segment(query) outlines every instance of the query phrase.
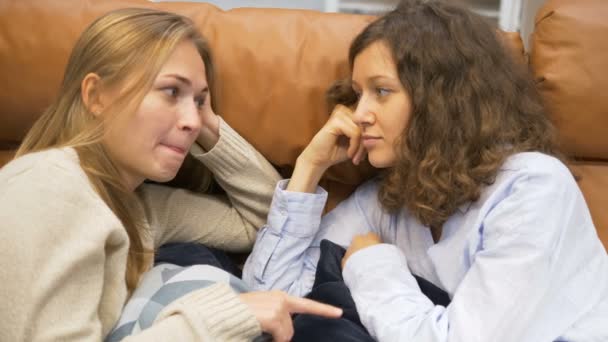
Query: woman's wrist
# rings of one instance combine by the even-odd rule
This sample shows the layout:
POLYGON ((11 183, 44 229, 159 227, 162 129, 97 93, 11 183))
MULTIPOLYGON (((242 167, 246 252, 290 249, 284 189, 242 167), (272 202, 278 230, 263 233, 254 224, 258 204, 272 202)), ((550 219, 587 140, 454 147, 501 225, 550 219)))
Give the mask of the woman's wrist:
POLYGON ((314 193, 323 174, 326 171, 327 167, 317 164, 306 157, 303 152, 298 158, 293 173, 286 190, 294 192, 301 192, 314 193))
POLYGON ((215 145, 219 140, 220 135, 219 130, 220 120, 218 115, 214 115, 213 119, 203 125, 199 134, 197 138, 197 143, 206 151, 210 151, 215 145))

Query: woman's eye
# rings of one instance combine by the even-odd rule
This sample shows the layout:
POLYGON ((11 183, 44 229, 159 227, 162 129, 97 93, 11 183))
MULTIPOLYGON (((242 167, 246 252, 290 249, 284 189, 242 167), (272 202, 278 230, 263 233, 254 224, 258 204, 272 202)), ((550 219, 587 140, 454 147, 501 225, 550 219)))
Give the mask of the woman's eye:
POLYGON ((169 87, 162 89, 162 91, 169 96, 175 98, 179 95, 179 88, 177 87, 169 87))
POLYGON ((390 92, 390 90, 385 88, 378 87, 377 89, 376 87, 376 92, 378 96, 383 97, 389 94, 390 92))
POLYGON ((195 99, 195 100, 197 107, 199 110, 203 108, 205 104, 206 100, 206 96, 202 96, 195 99))

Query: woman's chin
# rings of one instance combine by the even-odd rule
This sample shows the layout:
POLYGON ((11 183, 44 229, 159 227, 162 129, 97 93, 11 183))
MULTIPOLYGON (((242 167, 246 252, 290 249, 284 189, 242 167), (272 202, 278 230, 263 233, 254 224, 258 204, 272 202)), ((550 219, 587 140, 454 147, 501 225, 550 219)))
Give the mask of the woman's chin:
POLYGON ((155 172, 154 174, 148 176, 147 179, 148 179, 155 182, 161 183, 168 182, 174 179, 176 176, 179 169, 171 169, 167 170, 159 170, 159 172, 155 172))
POLYGON ((381 169, 389 168, 393 166, 395 162, 393 158, 387 158, 377 157, 370 155, 368 155, 368 160, 369 162, 374 168, 381 169))

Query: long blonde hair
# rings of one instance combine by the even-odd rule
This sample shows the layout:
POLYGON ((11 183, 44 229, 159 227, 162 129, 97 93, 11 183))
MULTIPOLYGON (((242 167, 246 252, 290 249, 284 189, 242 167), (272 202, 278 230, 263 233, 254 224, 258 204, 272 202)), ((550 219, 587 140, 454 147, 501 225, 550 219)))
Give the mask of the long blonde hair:
POLYGON ((57 98, 35 123, 22 142, 16 156, 52 148, 73 147, 79 156, 80 164, 95 190, 123 224, 130 239, 130 244, 125 278, 129 293, 133 290, 146 266, 145 256, 151 252, 146 250, 143 242, 144 218, 136 196, 124 186, 115 165, 102 144, 104 133, 117 116, 133 114, 151 87, 155 78, 177 44, 185 40, 192 41, 204 61, 207 81, 211 90, 213 79, 213 67, 209 48, 205 41, 189 19, 176 14, 150 9, 128 8, 113 11, 97 19, 85 29, 73 48, 57 98), (102 85, 110 87, 119 86, 122 94, 99 116, 93 115, 82 100, 81 82, 88 73, 95 73, 100 77, 102 85))

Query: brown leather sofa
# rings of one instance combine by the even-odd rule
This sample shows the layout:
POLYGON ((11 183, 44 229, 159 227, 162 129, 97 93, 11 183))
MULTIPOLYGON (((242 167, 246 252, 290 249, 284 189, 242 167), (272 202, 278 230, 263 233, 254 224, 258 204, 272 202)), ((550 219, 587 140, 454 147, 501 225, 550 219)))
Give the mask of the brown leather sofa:
MULTIPOLYGON (((0 167, 9 160, 26 132, 57 91, 71 47, 84 27, 103 12, 122 7, 153 7, 180 13, 192 18, 210 42, 217 68, 217 83, 213 92, 215 109, 239 132, 263 153, 287 177, 300 151, 327 119, 329 110, 325 104, 324 91, 334 80, 347 75, 347 48, 353 36, 374 18, 366 16, 322 13, 301 10, 239 9, 224 11, 210 5, 199 3, 153 3, 143 0, 0 0, 0 167)), ((551 116, 559 128, 564 150, 573 158, 572 167, 580 178, 579 183, 589 205, 601 239, 608 247, 608 141, 603 130, 608 130, 608 98, 600 93, 608 88, 608 26, 604 23, 608 15, 608 4, 603 0, 549 0, 538 13, 529 55, 524 53, 522 41, 517 33, 501 33, 522 61, 528 62, 546 101, 551 116)), ((323 185, 330 193, 329 208, 346 196, 358 184, 374 172, 368 165, 357 168, 345 164, 332 168, 323 181, 323 185)))

